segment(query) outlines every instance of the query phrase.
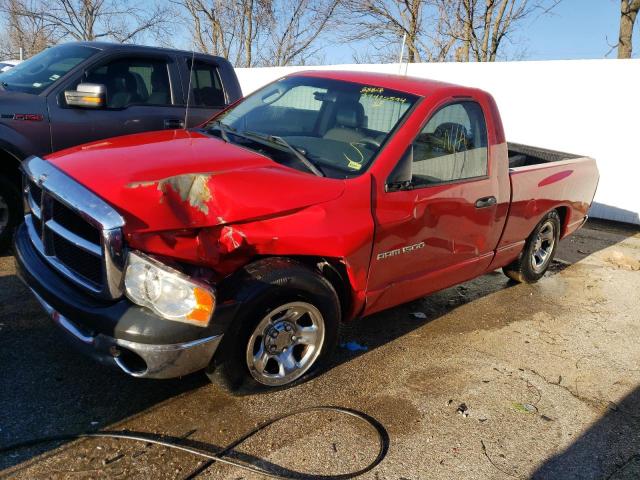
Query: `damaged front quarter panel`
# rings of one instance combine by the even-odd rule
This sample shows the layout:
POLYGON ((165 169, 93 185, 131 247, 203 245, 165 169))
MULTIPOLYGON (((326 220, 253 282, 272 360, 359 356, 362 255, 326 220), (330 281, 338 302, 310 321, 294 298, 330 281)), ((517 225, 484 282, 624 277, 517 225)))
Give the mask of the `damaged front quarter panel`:
POLYGON ((196 229, 187 229, 175 231, 131 233, 127 238, 131 248, 193 264, 205 265, 214 270, 220 279, 230 274, 250 261, 258 253, 255 245, 250 244, 240 226, 226 225, 196 229))
MULTIPOLYGON (((282 256, 298 258, 329 259, 334 263, 344 265, 349 284, 350 311, 345 314, 345 318, 351 318, 360 311, 364 303, 373 228, 373 221, 370 214, 368 183, 362 181, 345 193, 340 202, 330 201, 251 219, 243 219, 216 225, 157 232, 133 232, 127 237, 130 247, 149 253, 168 257, 190 264, 208 268, 215 272, 215 281, 221 281, 257 258, 268 256, 282 256)), ((212 203, 216 204, 219 200, 214 189, 212 203)), ((261 187, 257 185, 249 190, 254 193, 261 187)), ((291 201, 291 197, 283 196, 279 198, 291 201)), ((213 209, 208 214, 213 216, 213 209)))

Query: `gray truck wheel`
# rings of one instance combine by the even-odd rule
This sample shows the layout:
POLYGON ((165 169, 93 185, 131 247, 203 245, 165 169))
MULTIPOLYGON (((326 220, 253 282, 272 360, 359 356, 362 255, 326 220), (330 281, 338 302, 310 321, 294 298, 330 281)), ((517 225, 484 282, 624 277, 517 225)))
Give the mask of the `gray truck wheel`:
POLYGON ((539 280, 545 273, 549 267, 554 257, 559 241, 561 223, 558 213, 554 210, 545 215, 528 238, 522 253, 516 261, 503 268, 504 273, 510 278, 515 281, 523 283, 533 283, 539 280))
POLYGON ((217 356, 220 365, 216 367, 211 366, 208 373, 213 382, 219 384, 221 380, 228 389, 235 392, 243 390, 250 392, 263 389, 288 387, 304 381, 319 371, 323 363, 329 358, 337 343, 340 320, 340 306, 337 294, 331 284, 317 272, 296 261, 284 258, 267 258, 245 267, 241 290, 235 297, 241 304, 238 314, 225 334, 217 356))
POLYGON ((9 247, 14 229, 19 222, 19 218, 21 214, 21 207, 19 191, 7 178, 0 177, 0 253, 6 251, 9 247))

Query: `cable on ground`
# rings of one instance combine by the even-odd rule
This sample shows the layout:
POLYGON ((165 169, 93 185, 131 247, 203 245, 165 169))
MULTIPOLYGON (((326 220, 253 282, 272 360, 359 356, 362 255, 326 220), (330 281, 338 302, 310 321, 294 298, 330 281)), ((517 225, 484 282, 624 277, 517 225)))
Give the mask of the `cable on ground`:
POLYGON ((69 441, 84 438, 111 438, 129 440, 154 444, 206 458, 208 462, 190 474, 187 478, 192 478, 203 471, 215 462, 223 463, 243 470, 277 479, 283 479, 336 480, 354 478, 370 471, 382 462, 389 450, 389 436, 383 425, 372 417, 362 412, 348 408, 332 406, 316 406, 296 410, 273 418, 259 425, 230 444, 222 449, 209 444, 205 444, 189 440, 143 432, 117 431, 103 431, 43 437, 22 442, 0 448, 0 454, 48 443, 62 441, 69 441), (273 471, 252 463, 228 457, 234 448, 272 425, 285 419, 311 412, 331 412, 355 418, 375 433, 378 443, 378 452, 376 458, 364 467, 356 471, 333 475, 311 474, 294 471, 280 466, 274 466, 273 471), (217 452, 207 451, 205 447, 218 450, 217 452), (277 473, 276 468, 282 472, 277 473))

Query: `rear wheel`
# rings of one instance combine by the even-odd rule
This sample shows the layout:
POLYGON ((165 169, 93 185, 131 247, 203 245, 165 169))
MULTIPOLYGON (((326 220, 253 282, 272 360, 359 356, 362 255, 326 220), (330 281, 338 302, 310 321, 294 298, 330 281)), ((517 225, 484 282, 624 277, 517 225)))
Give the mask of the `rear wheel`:
POLYGON ((262 389, 287 387, 304 381, 318 372, 334 350, 337 343, 340 320, 340 306, 337 294, 331 284, 317 272, 295 261, 284 258, 269 258, 257 262, 245 268, 245 276, 239 293, 235 296, 242 304, 236 317, 224 336, 215 364, 210 366, 208 373, 214 383, 222 383, 232 391, 253 391, 262 389))
POLYGON ((19 218, 22 212, 21 207, 19 189, 5 177, 0 177, 0 253, 4 252, 9 247, 14 229, 19 222, 19 218))
POLYGON ((519 282, 534 283, 542 277, 549 267, 554 257, 558 244, 560 232, 560 219, 558 214, 555 210, 545 215, 528 238, 522 253, 517 260, 503 269, 504 273, 510 278, 519 282))

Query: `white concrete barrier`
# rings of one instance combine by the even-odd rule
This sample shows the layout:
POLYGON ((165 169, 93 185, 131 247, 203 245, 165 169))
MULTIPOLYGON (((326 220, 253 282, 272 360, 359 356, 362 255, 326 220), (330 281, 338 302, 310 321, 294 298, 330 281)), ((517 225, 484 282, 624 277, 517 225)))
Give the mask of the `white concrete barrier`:
POLYGON ((266 83, 294 71, 330 69, 371 71, 398 74, 400 69, 408 75, 445 81, 484 89, 494 96, 500 109, 507 137, 510 141, 595 157, 601 174, 599 187, 590 214, 595 217, 640 224, 640 94, 636 91, 640 79, 640 59, 627 60, 582 60, 480 63, 433 63, 402 65, 395 64, 353 65, 338 65, 315 67, 285 67, 236 69, 245 96, 266 83))

